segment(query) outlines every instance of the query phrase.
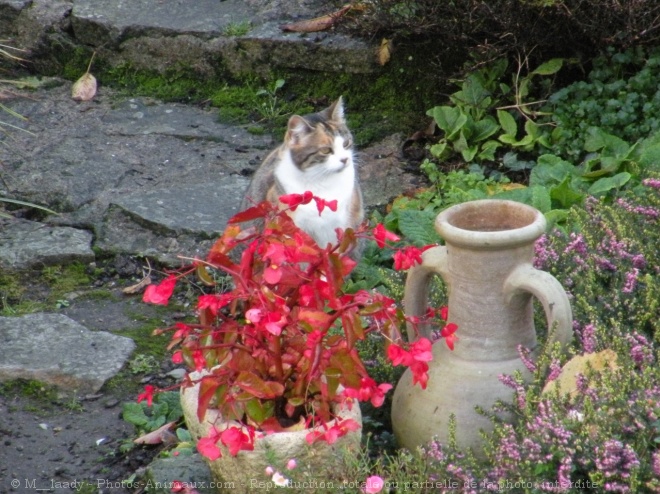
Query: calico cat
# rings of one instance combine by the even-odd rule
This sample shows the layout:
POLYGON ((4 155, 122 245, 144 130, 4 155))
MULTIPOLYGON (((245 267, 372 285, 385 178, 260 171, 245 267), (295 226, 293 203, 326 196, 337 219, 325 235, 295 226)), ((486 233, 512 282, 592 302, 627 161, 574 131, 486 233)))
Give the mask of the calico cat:
MULTIPOLYGON (((363 199, 354 163, 352 135, 346 125, 342 97, 320 112, 303 116, 294 115, 289 120, 284 142, 267 156, 254 175, 243 200, 242 210, 264 200, 279 204, 278 198, 285 194, 301 194, 308 191, 327 201, 337 200, 338 204, 336 213, 326 207, 320 216, 314 202, 299 206, 291 215, 297 226, 308 233, 320 247, 325 248, 328 243, 337 244, 336 228, 357 228, 364 219, 363 199)), ((359 248, 350 257, 359 256, 359 248)))

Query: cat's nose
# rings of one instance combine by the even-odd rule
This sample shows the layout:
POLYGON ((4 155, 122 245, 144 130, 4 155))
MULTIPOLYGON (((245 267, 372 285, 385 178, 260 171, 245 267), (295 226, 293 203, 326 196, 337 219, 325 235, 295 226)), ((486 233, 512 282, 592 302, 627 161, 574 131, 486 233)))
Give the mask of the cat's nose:
POLYGON ((348 163, 348 159, 350 158, 346 157, 343 157, 345 158, 341 158, 340 160, 343 165, 346 165, 348 163))

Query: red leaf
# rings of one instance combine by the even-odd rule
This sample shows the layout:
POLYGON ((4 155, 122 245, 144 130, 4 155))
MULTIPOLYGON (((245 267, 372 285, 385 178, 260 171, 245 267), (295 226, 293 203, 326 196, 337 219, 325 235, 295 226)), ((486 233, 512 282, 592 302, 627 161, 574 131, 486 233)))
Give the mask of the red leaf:
POLYGON ((169 300, 173 293, 176 283, 177 278, 173 275, 170 275, 158 285, 149 285, 146 289, 143 295, 143 302, 159 305, 167 305, 169 300))
POLYGON ((254 396, 261 399, 274 399, 284 394, 284 386, 280 383, 273 381, 265 381, 252 372, 246 371, 241 371, 234 382, 235 385, 254 396))
POLYGON ((230 224, 256 220, 256 219, 265 218, 270 211, 274 209, 272 205, 268 202, 263 202, 256 205, 234 215, 229 221, 230 224))

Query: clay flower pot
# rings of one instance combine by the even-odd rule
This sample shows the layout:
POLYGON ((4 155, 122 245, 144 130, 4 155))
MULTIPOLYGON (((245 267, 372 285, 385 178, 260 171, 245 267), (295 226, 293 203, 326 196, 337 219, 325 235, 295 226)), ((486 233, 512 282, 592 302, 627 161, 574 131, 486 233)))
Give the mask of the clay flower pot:
MULTIPOLYGON (((406 283, 404 303, 407 315, 422 315, 426 309, 429 284, 434 276, 439 276, 449 286, 448 320, 458 325, 457 339, 454 351, 450 351, 443 342, 434 343, 427 390, 413 385, 411 371, 407 370, 398 384, 393 397, 392 418, 394 432, 401 445, 413 450, 436 437, 442 442, 447 442, 449 435, 448 425, 452 414, 456 421, 456 438, 459 447, 472 447, 478 452, 482 441, 479 430, 492 430, 491 421, 474 410, 477 405, 488 411, 497 400, 510 400, 513 392, 499 381, 498 376, 519 371, 526 377, 531 377, 518 354, 519 345, 535 350, 537 343, 537 336, 534 328, 532 298, 536 297, 541 303, 546 314, 549 337, 565 346, 572 337, 572 311, 565 291, 553 276, 532 267, 534 243, 545 231, 546 223, 544 216, 534 208, 517 202, 500 200, 479 200, 458 205, 445 210, 436 218, 436 229, 447 244, 427 250, 423 255, 423 263, 411 269, 406 283)), ((422 327, 420 336, 430 336, 431 328, 422 327)), ((416 338, 414 332, 409 328, 409 340, 416 338)))
MULTIPOLYGON (((362 429, 362 417, 359 404, 354 402, 351 409, 343 407, 334 411, 341 420, 351 419, 359 424, 360 428, 341 437, 333 444, 319 440, 310 445, 305 439, 310 429, 274 433, 256 436, 253 451, 240 450, 236 456, 232 456, 225 446, 218 444, 222 452, 222 456, 215 460, 204 459, 208 464, 215 481, 226 487, 228 482, 234 485, 227 492, 243 493, 268 491, 277 487, 266 473, 266 467, 271 466, 270 462, 274 456, 280 464, 286 464, 287 460, 295 459, 298 465, 310 465, 317 482, 326 482, 333 481, 337 485, 341 484, 343 467, 342 449, 359 449, 362 429)), ((232 421, 224 422, 217 410, 209 408, 203 422, 198 421, 197 412, 199 385, 187 388, 181 388, 181 403, 185 419, 190 432, 196 442, 210 433, 213 427, 220 430, 228 426, 241 426, 238 422, 232 421)), ((191 378, 196 379, 202 376, 196 373, 191 373, 191 378)), ((326 425, 332 427, 335 421, 326 425)))

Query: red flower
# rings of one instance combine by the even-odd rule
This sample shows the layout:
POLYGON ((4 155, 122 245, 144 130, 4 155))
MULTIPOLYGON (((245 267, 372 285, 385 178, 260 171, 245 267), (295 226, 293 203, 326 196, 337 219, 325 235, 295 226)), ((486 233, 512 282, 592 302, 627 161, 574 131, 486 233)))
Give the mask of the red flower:
POLYGON ((279 283, 282 277, 283 273, 280 267, 276 264, 269 264, 264 271, 263 277, 266 282, 272 285, 279 283))
POLYGON ((394 270, 407 270, 417 264, 422 264, 422 254, 423 250, 414 246, 408 246, 403 249, 396 251, 393 257, 394 261, 394 270))
POLYGON ((314 199, 317 205, 317 209, 319 213, 320 216, 323 211, 323 210, 326 206, 332 211, 337 211, 337 208, 338 204, 337 200, 327 201, 323 199, 318 197, 314 197, 314 199))
POLYGON ((213 316, 216 316, 221 308, 229 304, 234 298, 225 294, 220 295, 214 294, 208 295, 202 295, 198 297, 198 303, 197 310, 203 310, 208 308, 213 316))
POLYGON ((293 194, 283 195, 279 197, 280 202, 288 205, 291 211, 295 211, 299 205, 303 204, 307 204, 311 202, 313 198, 313 193, 310 191, 306 191, 302 194, 293 194))
POLYGON ((228 447, 231 455, 236 456, 240 450, 254 450, 254 431, 249 428, 249 435, 245 433, 238 427, 229 427, 220 434, 220 439, 224 445, 228 447))
POLYGON ((383 404, 386 392, 393 388, 392 384, 385 383, 377 385, 375 381, 369 377, 361 378, 361 385, 360 389, 350 388, 346 388, 344 391, 344 395, 351 398, 354 398, 360 401, 366 401, 370 400, 374 407, 379 407, 383 404))
POLYGON ((143 302, 159 305, 167 305, 176 285, 176 278, 174 275, 170 275, 158 285, 150 284, 146 289, 143 296, 143 302))
POLYGON ((153 396, 155 389, 156 388, 152 385, 146 385, 145 388, 145 392, 138 395, 137 402, 138 403, 146 399, 147 401, 147 405, 151 408, 153 400, 153 396))
POLYGON ((410 352, 414 360, 418 361, 427 362, 432 360, 432 345, 430 341, 426 338, 421 338, 414 342, 410 349, 410 352))
POLYGON ((184 361, 182 352, 179 350, 175 352, 174 352, 172 356, 172 362, 175 364, 180 364, 184 361))
POLYGON ((454 323, 448 323, 441 331, 441 336, 445 338, 445 341, 450 350, 453 350, 455 341, 459 339, 455 334, 458 328, 458 326, 454 323))
POLYGON ((443 306, 440 310, 440 315, 442 319, 446 321, 448 318, 448 308, 447 306, 443 306))
POLYGON ((391 232, 387 231, 382 223, 379 223, 373 230, 373 236, 376 241, 379 248, 384 248, 385 244, 385 241, 397 241, 401 238, 391 232))
POLYGON ((200 454, 213 461, 221 457, 222 453, 217 445, 217 442, 220 436, 219 432, 214 428, 213 428, 208 436, 201 438, 200 439, 197 444, 197 449, 200 454))
POLYGON ((387 349, 387 354, 393 365, 397 366, 400 365, 408 366, 412 364, 413 358, 410 353, 399 346, 395 344, 390 344, 387 349))
POLYGON ((427 373, 429 368, 425 362, 418 361, 414 361, 409 367, 413 375, 413 385, 419 382, 422 389, 426 389, 429 377, 427 373))
POLYGON ((312 444, 318 440, 324 440, 329 444, 334 444, 337 440, 339 438, 345 435, 350 431, 358 430, 360 426, 357 422, 352 419, 345 419, 341 421, 337 419, 332 427, 328 428, 326 424, 322 424, 325 429, 325 432, 315 429, 306 435, 306 441, 310 444, 312 444))

